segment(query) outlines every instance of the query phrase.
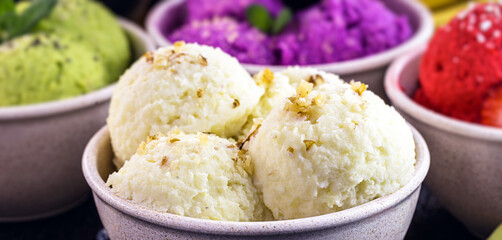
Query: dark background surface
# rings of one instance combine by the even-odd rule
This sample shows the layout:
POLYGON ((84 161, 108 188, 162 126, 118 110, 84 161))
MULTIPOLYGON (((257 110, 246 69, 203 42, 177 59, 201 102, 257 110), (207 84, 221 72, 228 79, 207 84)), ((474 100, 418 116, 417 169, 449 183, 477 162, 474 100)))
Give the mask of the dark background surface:
MULTIPOLYGON (((161 1, 162 0, 101 0, 107 7, 111 9, 117 14, 132 20, 141 25, 143 25, 147 12, 152 6, 161 1)), ((295 1, 287 0, 283 0, 284 5, 290 8, 294 11, 298 11, 306 8, 320 2, 320 0, 293 0, 295 1)))
POLYGON ((140 25, 143 26, 144 21, 147 11, 156 3, 161 1, 159 0, 103 0, 99 1, 103 3, 116 14, 134 21, 140 25))
MULTIPOLYGON (((100 240, 104 240, 108 239, 102 225, 100 220, 92 198, 90 196, 87 201, 80 206, 70 211, 58 216, 43 220, 23 223, 18 223, 0 224, 0 239, 52 239, 57 240, 61 239, 90 240, 95 239, 100 240)), ((477 239, 469 233, 465 227, 448 213, 428 191, 424 186, 421 192, 419 202, 414 217, 407 234, 404 240, 427 239, 447 239, 466 240, 477 239)))

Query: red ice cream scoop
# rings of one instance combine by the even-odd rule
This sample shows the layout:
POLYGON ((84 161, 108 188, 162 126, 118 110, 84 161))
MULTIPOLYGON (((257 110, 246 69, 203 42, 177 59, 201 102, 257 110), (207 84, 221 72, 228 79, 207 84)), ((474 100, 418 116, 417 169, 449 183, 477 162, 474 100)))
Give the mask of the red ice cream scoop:
POLYGON ((457 119, 489 125, 502 127, 502 5, 498 3, 489 3, 485 4, 477 4, 460 13, 446 25, 438 30, 432 39, 422 59, 420 67, 420 81, 421 87, 414 96, 415 100, 428 108, 457 119))

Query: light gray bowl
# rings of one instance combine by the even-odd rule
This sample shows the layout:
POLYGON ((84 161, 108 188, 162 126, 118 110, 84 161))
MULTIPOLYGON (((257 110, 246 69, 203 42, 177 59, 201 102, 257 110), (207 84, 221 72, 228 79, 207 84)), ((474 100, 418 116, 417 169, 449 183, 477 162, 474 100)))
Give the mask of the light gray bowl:
MULTIPOLYGON (((382 0, 383 3, 394 12, 408 16, 411 24, 414 30, 414 35, 408 40, 400 45, 380 53, 365 57, 352 60, 334 63, 307 65, 320 70, 337 74, 347 81, 354 79, 365 83, 369 85, 369 89, 381 97, 386 98, 383 87, 383 81, 385 72, 391 61, 403 54, 426 44, 432 35, 434 29, 434 25, 432 17, 429 11, 421 4, 417 1, 403 0, 382 0)), ((165 36, 177 27, 184 21, 187 9, 185 0, 168 0, 159 3, 151 9, 147 16, 146 27, 149 34, 159 46, 167 46, 171 44, 165 36)), ((242 64, 252 75, 268 67, 273 71, 280 71, 286 68, 286 66, 270 65, 242 64)))
MULTIPOLYGON (((0 108, 0 185, 0 222, 8 222, 32 220, 51 216, 67 210, 77 205, 87 198, 89 194, 89 189, 83 177, 81 169, 81 157, 86 144, 92 136, 105 122, 113 89, 113 85, 88 94, 68 99, 24 106, 4 107, 0 108)), ((137 58, 146 51, 154 49, 154 45, 144 31, 134 24, 126 20, 120 20, 121 25, 127 33, 134 51, 133 56, 137 58)))
POLYGON ((403 239, 411 221, 416 206, 421 184, 427 173, 429 166, 429 152, 424 140, 416 130, 412 128, 416 146, 417 158, 416 169, 413 177, 404 187, 391 194, 353 208, 334 213, 314 217, 291 220, 262 222, 230 222, 199 219, 158 212, 132 203, 113 194, 105 184, 106 179, 115 169, 112 161, 113 155, 107 126, 103 127, 91 140, 85 150, 82 163, 85 178, 93 191, 95 202, 101 219, 111 239, 257 239, 285 239, 289 240, 300 239, 403 239))
POLYGON ((461 121, 439 114, 427 109, 416 103, 410 98, 417 88, 418 81, 420 60, 424 50, 423 49, 402 57, 395 61, 388 70, 385 81, 386 92, 396 109, 412 124, 422 133, 429 146, 431 154, 431 169, 425 182, 432 192, 447 209, 474 233, 481 237, 486 237, 496 226, 502 222, 502 129, 484 126, 461 121))

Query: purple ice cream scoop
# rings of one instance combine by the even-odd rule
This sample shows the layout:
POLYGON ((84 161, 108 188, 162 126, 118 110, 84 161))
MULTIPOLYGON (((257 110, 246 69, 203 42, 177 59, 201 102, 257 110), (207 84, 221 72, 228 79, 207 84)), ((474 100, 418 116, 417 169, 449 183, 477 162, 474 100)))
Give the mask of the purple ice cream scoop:
POLYGON ((390 10, 379 0, 323 0, 317 4, 296 14, 292 22, 278 35, 268 35, 249 25, 245 18, 246 8, 251 4, 256 3, 261 4, 269 10, 273 15, 279 13, 283 6, 280 0, 237 0, 233 1, 219 0, 187 0, 188 14, 188 21, 167 37, 172 42, 180 40, 218 47, 245 63, 273 65, 305 65, 338 62, 362 57, 381 52, 400 44, 412 36, 412 29, 406 16, 396 14, 390 10))
POLYGON ((276 50, 278 54, 279 64, 286 65, 297 64, 301 65, 337 62, 367 56, 393 47, 405 41, 413 34, 406 16, 399 16, 387 9, 385 5, 376 0, 323 0, 320 4, 298 13, 296 17, 295 29, 286 31, 275 39, 276 50))
POLYGON ((214 17, 214 18, 202 20, 194 20, 178 29, 169 36, 169 40, 173 42, 182 40, 188 42, 202 44, 220 48, 227 53, 235 57, 240 61, 244 63, 253 63, 269 65, 277 62, 274 55, 271 41, 265 34, 245 23, 238 23, 235 19, 227 17, 214 17))
POLYGON ((274 16, 278 14, 283 7, 281 0, 187 0, 188 21, 197 20, 208 19, 217 16, 223 17, 224 16, 232 17, 240 21, 245 20, 245 15, 246 9, 249 5, 254 4, 259 4, 263 6, 274 16))

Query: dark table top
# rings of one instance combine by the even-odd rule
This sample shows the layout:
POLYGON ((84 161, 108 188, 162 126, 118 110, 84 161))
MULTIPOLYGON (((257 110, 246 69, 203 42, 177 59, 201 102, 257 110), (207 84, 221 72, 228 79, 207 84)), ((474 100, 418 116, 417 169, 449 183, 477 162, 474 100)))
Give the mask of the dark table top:
MULTIPOLYGON (((0 224, 0 239, 52 239, 56 240, 60 239, 91 240, 89 239, 107 240, 106 230, 104 231, 92 198, 89 198, 85 203, 70 211, 54 217, 43 220, 21 223, 16 223, 0 224)), ((425 187, 423 187, 415 214, 405 239, 407 240, 424 239, 445 239, 468 240, 475 239, 460 222, 453 218, 438 202, 429 192, 425 187)))

